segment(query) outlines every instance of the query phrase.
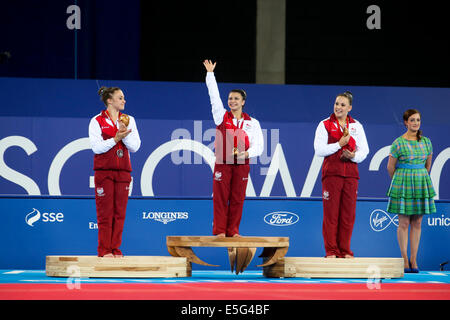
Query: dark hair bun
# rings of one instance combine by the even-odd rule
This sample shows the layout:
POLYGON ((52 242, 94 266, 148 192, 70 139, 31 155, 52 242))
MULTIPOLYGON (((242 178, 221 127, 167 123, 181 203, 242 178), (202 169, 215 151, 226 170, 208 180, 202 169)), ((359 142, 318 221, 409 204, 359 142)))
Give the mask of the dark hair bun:
POLYGON ((349 91, 345 91, 345 92, 338 94, 337 97, 342 96, 340 97, 345 97, 349 100, 349 104, 352 105, 353 99, 353 94, 349 91))
POLYGON ((102 96, 106 89, 105 85, 104 87, 103 85, 98 91, 98 95, 101 96, 102 96))

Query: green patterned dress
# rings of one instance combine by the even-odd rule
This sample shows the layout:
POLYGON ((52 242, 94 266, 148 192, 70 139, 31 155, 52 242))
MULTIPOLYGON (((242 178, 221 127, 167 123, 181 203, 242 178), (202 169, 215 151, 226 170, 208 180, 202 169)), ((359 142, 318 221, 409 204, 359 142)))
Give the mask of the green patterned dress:
POLYGON ((432 145, 430 140, 426 137, 422 137, 420 142, 399 137, 391 144, 390 155, 397 159, 397 167, 394 173, 390 187, 386 195, 389 197, 387 211, 391 213, 408 215, 421 214, 430 214, 436 212, 435 204, 433 198, 436 194, 429 175, 425 167, 426 158, 432 153, 432 145), (424 166, 421 168, 399 168, 398 166, 411 166, 419 167, 424 166))

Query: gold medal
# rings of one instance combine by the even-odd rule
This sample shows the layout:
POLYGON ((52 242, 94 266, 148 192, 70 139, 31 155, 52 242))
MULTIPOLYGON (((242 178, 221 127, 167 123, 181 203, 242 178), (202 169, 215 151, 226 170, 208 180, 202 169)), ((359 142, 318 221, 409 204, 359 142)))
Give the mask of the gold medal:
POLYGON ((349 132, 347 127, 344 127, 343 131, 343 135, 344 137, 348 136, 349 132))
POLYGON ((125 114, 121 114, 120 119, 119 117, 119 121, 120 121, 127 127, 129 123, 129 116, 125 114))

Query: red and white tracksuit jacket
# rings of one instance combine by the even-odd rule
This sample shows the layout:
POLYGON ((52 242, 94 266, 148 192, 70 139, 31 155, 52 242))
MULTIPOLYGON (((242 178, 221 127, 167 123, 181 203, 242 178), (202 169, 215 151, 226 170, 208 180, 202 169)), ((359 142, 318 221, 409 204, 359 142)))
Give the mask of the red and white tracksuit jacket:
POLYGON ((348 115, 347 118, 347 126, 351 137, 348 144, 341 149, 338 142, 343 135, 343 131, 333 112, 330 117, 320 122, 316 130, 314 143, 315 155, 321 157, 325 157, 322 168, 322 186, 323 208, 324 215, 322 233, 323 233, 326 256, 334 255, 341 257, 348 255, 354 256, 350 246, 352 232, 355 219, 357 192, 359 175, 357 163, 362 162, 367 156, 369 149, 363 126, 359 122, 348 115), (341 156, 344 148, 355 152, 355 157, 350 160, 342 160, 341 156))
POLYGON ((94 151, 95 190, 98 230, 98 256, 103 256, 110 253, 117 255, 121 255, 120 247, 122 240, 122 233, 125 219, 129 188, 131 177, 130 173, 132 170, 129 152, 136 152, 139 148, 141 143, 135 120, 131 115, 128 127, 131 131, 129 135, 116 144, 114 138, 118 129, 118 121, 114 124, 109 117, 105 109, 104 111, 92 118, 89 125, 89 138, 92 150, 94 151))
POLYGON ((207 72, 206 81, 211 102, 213 119, 216 125, 216 129, 215 150, 216 160, 213 177, 213 208, 214 212, 213 229, 213 234, 225 233, 228 237, 239 233, 239 228, 245 196, 248 179, 249 169, 249 159, 238 160, 234 157, 233 148, 237 147, 240 152, 247 151, 250 158, 256 157, 262 154, 264 146, 264 142, 261 128, 258 120, 251 118, 248 114, 243 113, 241 119, 237 120, 230 111, 226 111, 222 102, 215 77, 213 72, 207 72))

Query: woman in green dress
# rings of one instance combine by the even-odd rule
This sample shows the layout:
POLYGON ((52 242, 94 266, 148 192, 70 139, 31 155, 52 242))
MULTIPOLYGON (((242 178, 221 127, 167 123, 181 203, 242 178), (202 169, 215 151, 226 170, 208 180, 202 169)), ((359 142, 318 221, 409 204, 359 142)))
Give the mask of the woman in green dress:
POLYGON ((436 210, 433 198, 436 194, 433 188, 429 173, 432 161, 432 145, 429 138, 422 136, 422 131, 420 130, 421 116, 418 110, 410 109, 403 114, 404 123, 407 129, 406 133, 396 139, 391 146, 387 168, 389 174, 392 180, 387 194, 389 198, 387 211, 394 214, 398 214, 398 228, 397 233, 398 241, 402 257, 404 260, 405 272, 411 272, 415 273, 419 272, 417 261, 417 253, 419 245, 421 233, 421 223, 424 214, 436 213, 436 210), (409 236, 410 244, 410 259, 408 259, 407 251, 408 241, 408 230, 410 226, 410 232, 409 236))

